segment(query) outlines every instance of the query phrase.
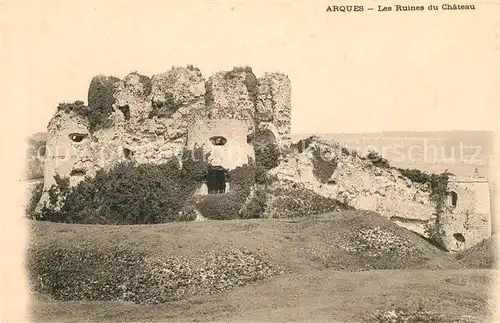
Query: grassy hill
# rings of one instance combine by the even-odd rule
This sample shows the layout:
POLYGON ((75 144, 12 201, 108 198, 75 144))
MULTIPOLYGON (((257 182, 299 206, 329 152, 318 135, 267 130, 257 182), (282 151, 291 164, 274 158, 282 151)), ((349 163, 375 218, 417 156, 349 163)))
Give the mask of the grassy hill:
POLYGON ((399 316, 426 317, 422 322, 471 322, 489 315, 489 293, 487 288, 491 283, 493 273, 489 270, 469 270, 454 258, 429 244, 417 235, 372 212, 348 211, 294 219, 211 221, 128 226, 80 225, 30 221, 31 239, 28 250, 27 265, 35 297, 32 308, 35 319, 73 322, 84 321, 240 321, 305 321, 352 322, 359 321, 382 322, 386 312, 402 307, 399 316))

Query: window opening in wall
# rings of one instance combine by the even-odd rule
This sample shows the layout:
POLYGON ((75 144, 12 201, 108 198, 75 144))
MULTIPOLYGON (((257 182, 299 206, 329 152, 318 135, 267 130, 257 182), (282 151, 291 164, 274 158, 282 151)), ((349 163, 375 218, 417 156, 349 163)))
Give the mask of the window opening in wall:
POLYGON ((458 197, 457 193, 452 191, 451 193, 450 191, 450 196, 451 204, 453 207, 457 207, 458 197))
POLYGON ((87 134, 75 133, 71 133, 70 135, 69 133, 69 137, 72 141, 76 142, 80 142, 87 137, 87 134))
POLYGON ((222 146, 226 144, 227 143, 227 139, 225 137, 221 136, 215 136, 210 138, 210 142, 214 145, 218 146, 222 146))
POLYGON ((75 169, 71 170, 71 171, 69 175, 73 177, 74 176, 85 176, 86 172, 84 169, 75 169))
POLYGON ((466 241, 464 236, 460 233, 454 233, 453 236, 456 240, 460 242, 465 243, 465 241, 466 241))

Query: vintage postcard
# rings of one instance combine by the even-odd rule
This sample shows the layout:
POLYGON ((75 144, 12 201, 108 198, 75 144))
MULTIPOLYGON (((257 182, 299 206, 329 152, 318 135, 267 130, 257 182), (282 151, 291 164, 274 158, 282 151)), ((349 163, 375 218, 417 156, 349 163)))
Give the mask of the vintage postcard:
POLYGON ((154 1, 0 0, 2 129, 2 251, 1 322, 417 322, 498 322, 496 293, 498 248, 497 184, 500 53, 499 1, 277 1, 154 1))

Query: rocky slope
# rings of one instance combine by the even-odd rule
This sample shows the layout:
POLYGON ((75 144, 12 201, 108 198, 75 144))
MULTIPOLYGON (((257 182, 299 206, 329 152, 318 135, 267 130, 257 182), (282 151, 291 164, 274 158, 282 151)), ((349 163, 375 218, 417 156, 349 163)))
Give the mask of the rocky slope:
POLYGON ((435 205, 429 198, 430 190, 427 185, 416 183, 405 177, 397 169, 374 166, 369 160, 358 155, 355 151, 349 150, 337 143, 323 140, 317 137, 312 137, 299 143, 297 149, 283 156, 278 166, 270 171, 270 176, 275 176, 283 186, 299 185, 324 197, 335 199, 357 209, 374 211, 415 232, 423 233, 426 224, 430 221, 435 210, 435 205))

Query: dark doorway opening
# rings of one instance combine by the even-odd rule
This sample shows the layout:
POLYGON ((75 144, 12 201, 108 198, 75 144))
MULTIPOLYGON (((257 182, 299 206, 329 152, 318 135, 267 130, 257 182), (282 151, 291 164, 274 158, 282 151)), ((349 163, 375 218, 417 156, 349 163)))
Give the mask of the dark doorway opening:
POLYGON ((130 107, 127 105, 119 107, 118 107, 121 112, 122 112, 126 121, 130 120, 130 107))
POLYGON ((451 204, 454 208, 455 207, 457 206, 458 196, 456 192, 452 191, 450 192, 451 200, 451 204))
POLYGON ((208 194, 221 194, 225 193, 226 189, 226 170, 222 167, 212 167, 208 169, 206 180, 207 180, 208 194))

